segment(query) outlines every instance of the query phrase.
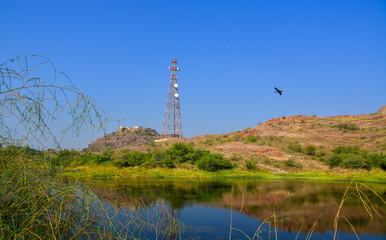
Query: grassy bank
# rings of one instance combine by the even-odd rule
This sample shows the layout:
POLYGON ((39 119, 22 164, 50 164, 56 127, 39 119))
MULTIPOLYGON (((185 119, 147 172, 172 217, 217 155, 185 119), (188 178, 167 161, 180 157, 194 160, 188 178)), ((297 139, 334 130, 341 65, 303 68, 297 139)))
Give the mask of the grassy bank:
POLYGON ((121 168, 110 165, 98 165, 85 165, 66 169, 63 175, 81 178, 85 177, 96 178, 172 178, 195 179, 226 178, 247 178, 282 179, 298 179, 321 180, 328 180, 351 181, 351 180, 369 182, 377 182, 386 183, 386 175, 384 171, 377 169, 368 171, 366 170, 344 170, 338 171, 334 169, 323 172, 301 172, 297 173, 275 174, 259 171, 250 171, 237 168, 229 170, 222 170, 211 172, 195 169, 188 169, 176 168, 172 169, 168 168, 157 168, 145 169, 137 167, 129 168, 121 168))
POLYGON ((122 149, 117 151, 106 150, 101 153, 69 151, 55 152, 48 162, 56 168, 65 169, 65 175, 76 177, 127 178, 156 177, 197 179, 220 178, 237 178, 294 179, 337 180, 351 181, 352 179, 369 182, 386 182, 386 156, 382 154, 375 153, 371 154, 364 150, 354 147, 340 147, 333 149, 335 155, 328 162, 317 162, 323 167, 313 167, 304 168, 301 162, 293 159, 283 160, 262 159, 253 161, 239 158, 227 157, 217 153, 212 153, 206 150, 195 149, 193 144, 187 144, 176 142, 168 150, 155 150, 146 152, 132 151, 122 149), (267 163, 269 167, 259 167, 267 163))

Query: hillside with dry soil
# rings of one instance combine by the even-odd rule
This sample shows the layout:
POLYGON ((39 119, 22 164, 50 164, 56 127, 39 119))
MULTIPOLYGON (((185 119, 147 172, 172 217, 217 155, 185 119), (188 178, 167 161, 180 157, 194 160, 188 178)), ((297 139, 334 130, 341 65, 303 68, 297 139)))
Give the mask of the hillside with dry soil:
POLYGON ((379 111, 373 114, 349 115, 326 117, 309 116, 299 115, 272 119, 255 127, 240 131, 223 134, 204 135, 186 139, 173 138, 162 141, 153 142, 161 137, 153 129, 150 135, 139 132, 133 133, 113 133, 99 139, 90 145, 89 150, 102 150, 107 148, 136 150, 144 152, 155 150, 164 150, 170 147, 172 143, 177 142, 191 143, 196 148, 222 154, 227 158, 240 165, 245 165, 246 161, 253 161, 259 169, 274 173, 283 173, 316 170, 324 171, 329 168, 324 161, 333 155, 331 149, 341 146, 355 146, 366 149, 371 153, 386 153, 386 108, 384 105, 379 111))
POLYGON ((347 115, 327 117, 322 117, 298 115, 289 117, 274 118, 255 127, 231 133, 199 136, 188 139, 170 139, 156 146, 165 148, 171 143, 177 141, 182 141, 186 143, 194 143, 195 147, 222 154, 233 161, 243 164, 247 161, 254 161, 260 169, 276 173, 294 172, 306 170, 324 170, 328 168, 323 161, 332 155, 331 149, 340 146, 355 146, 366 149, 370 152, 382 153, 386 153, 386 106, 383 106, 379 111, 373 114, 351 115, 347 115))

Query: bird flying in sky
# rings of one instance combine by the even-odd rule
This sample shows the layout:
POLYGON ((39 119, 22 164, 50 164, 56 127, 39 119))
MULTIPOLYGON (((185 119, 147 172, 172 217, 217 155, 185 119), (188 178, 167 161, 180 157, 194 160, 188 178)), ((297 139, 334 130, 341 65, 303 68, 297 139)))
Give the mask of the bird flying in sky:
POLYGON ((275 87, 273 88, 276 90, 275 93, 280 93, 278 94, 282 95, 282 91, 278 89, 275 87))

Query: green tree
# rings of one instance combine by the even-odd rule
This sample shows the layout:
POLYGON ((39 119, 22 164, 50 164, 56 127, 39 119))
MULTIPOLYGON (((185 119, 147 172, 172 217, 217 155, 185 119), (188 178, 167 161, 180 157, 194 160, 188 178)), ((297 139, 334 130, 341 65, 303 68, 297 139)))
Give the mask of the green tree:
POLYGON ((342 162, 342 160, 340 156, 338 155, 333 155, 332 157, 327 160, 327 163, 331 168, 339 166, 342 162))
POLYGON ((362 167, 364 163, 364 159, 362 157, 358 156, 354 156, 343 160, 343 166, 347 167, 345 168, 357 169, 362 167))
POLYGON ((191 145, 187 145, 181 142, 175 142, 177 143, 173 143, 173 144, 170 148, 166 150, 166 155, 168 155, 173 162, 179 163, 183 163, 188 161, 189 159, 190 161, 189 156, 191 157, 192 156, 187 154, 191 154, 195 151, 194 150, 191 145))
POLYGON ((232 169, 233 167, 231 163, 228 159, 224 159, 221 154, 213 154, 209 153, 211 154, 205 154, 197 163, 199 169, 208 171, 213 172, 222 169, 232 169))

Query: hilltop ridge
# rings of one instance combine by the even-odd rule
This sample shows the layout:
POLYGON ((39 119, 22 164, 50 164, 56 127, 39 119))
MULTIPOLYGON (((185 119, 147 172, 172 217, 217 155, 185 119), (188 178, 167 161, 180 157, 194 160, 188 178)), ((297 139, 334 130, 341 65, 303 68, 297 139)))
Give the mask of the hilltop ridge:
POLYGON ((155 140, 160 138, 160 134, 156 130, 149 128, 135 128, 137 127, 132 128, 120 127, 118 131, 104 136, 91 143, 88 148, 89 151, 102 151, 109 148, 112 149, 117 149, 126 147, 131 146, 143 146, 147 144, 151 143, 155 140))
POLYGON ((376 114, 381 115, 386 115, 386 105, 383 105, 376 113, 376 114))

